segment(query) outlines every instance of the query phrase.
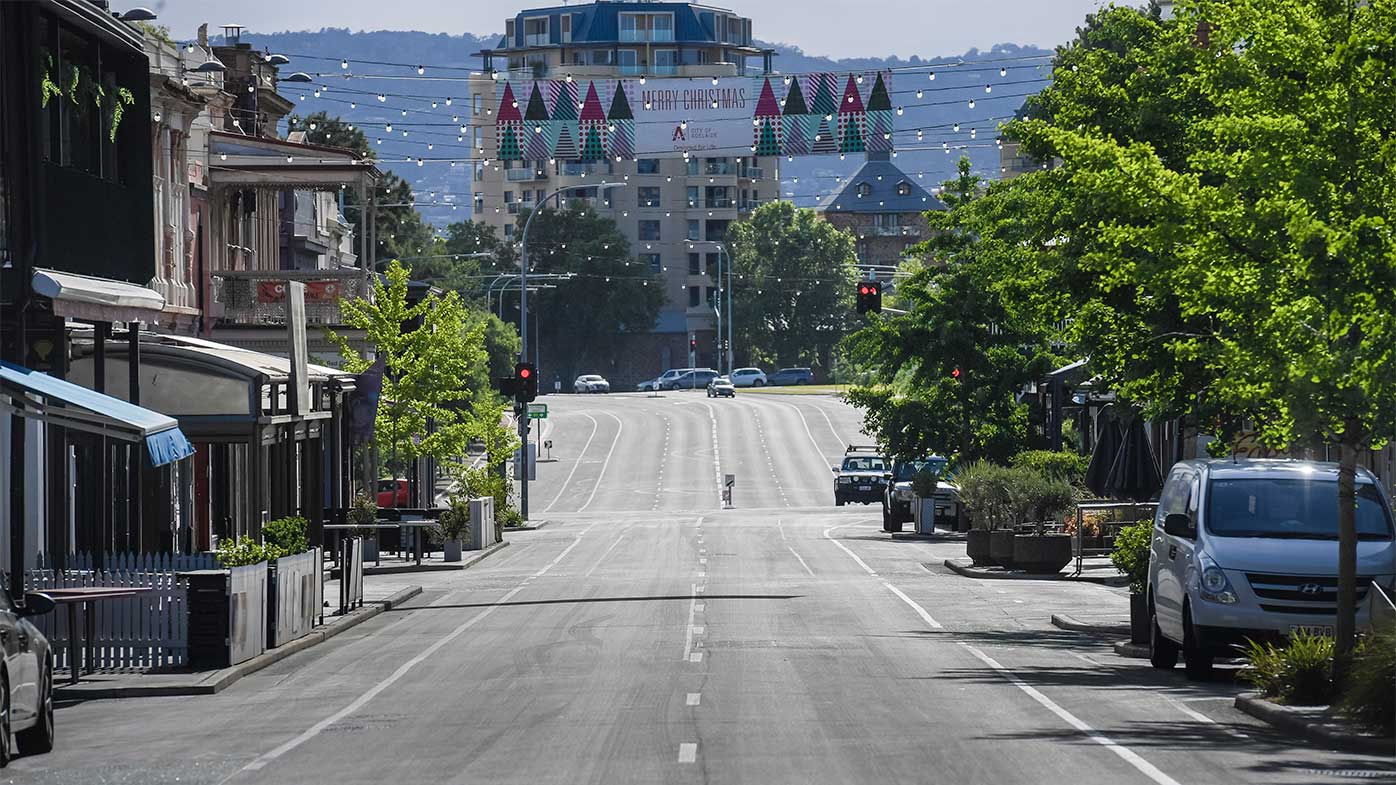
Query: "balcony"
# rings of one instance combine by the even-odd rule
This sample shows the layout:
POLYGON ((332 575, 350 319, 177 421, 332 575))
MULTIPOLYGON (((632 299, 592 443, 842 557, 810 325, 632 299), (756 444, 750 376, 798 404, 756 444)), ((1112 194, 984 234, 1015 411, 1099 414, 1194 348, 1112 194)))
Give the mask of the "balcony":
POLYGON ((706 162, 703 173, 709 176, 720 175, 724 176, 734 174, 736 169, 734 165, 729 162, 723 161, 718 161, 714 162, 706 162))
POLYGON ((514 168, 505 171, 505 179, 510 182, 523 182, 548 179, 546 171, 529 168, 514 168))
POLYGON ((739 211, 745 212, 749 212, 753 211, 762 205, 769 203, 776 200, 770 199, 749 199, 741 202, 738 206, 739 211))
POLYGON ((736 207, 736 200, 728 197, 713 197, 705 199, 705 207, 708 209, 731 209, 736 207))
POLYGON ((672 29, 633 29, 629 30, 621 29, 619 36, 620 42, 674 42, 674 34, 672 29))
POLYGON ((874 225, 863 227, 859 230, 864 236, 893 237, 899 236, 906 237, 920 237, 922 233, 920 228, 915 226, 883 226, 874 225))
POLYGON ((240 325, 285 325, 287 315, 286 282, 299 281, 306 285, 305 304, 307 325, 343 325, 340 302, 344 298, 367 297, 372 289, 366 285, 363 270, 332 269, 301 271, 215 271, 211 273, 214 301, 223 307, 223 321, 240 325))
POLYGON ((524 37, 524 46, 529 47, 538 47, 549 46, 551 43, 549 34, 545 32, 543 33, 526 34, 524 37))
POLYGON ((749 166, 745 167, 742 167, 738 176, 743 179, 764 179, 764 169, 761 167, 756 167, 749 166))

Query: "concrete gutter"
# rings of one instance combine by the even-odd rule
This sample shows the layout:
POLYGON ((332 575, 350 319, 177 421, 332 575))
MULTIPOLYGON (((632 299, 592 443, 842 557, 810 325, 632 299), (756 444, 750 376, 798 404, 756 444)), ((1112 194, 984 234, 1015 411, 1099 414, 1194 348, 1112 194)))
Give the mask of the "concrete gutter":
POLYGON ((1052 624, 1061 629, 1095 635, 1122 636, 1128 637, 1131 631, 1128 623, 1114 623, 1090 622, 1079 620, 1072 616, 1065 614, 1053 614, 1050 619, 1052 624))
POLYGON ((974 566, 968 559, 952 559, 944 559, 943 566, 963 576, 978 579, 1009 580, 1025 580, 1038 581, 1049 580, 1091 583, 1112 587, 1128 585, 1128 579, 1124 575, 1114 576, 1072 576, 1061 573, 1050 575, 1037 575, 1019 572, 1006 571, 1001 568, 987 568, 974 566))
POLYGON ((1281 705, 1260 697, 1257 693, 1243 693, 1235 698, 1235 708, 1282 730, 1328 748, 1357 753, 1390 756, 1396 753, 1396 740, 1358 732, 1352 725, 1341 722, 1332 717, 1324 707, 1293 707, 1281 705))

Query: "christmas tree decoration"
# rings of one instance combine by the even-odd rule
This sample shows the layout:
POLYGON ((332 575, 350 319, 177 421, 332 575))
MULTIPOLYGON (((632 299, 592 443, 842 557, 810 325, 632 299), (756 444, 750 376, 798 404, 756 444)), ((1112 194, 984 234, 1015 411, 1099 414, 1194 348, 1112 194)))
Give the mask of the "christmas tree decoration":
POLYGON ((581 159, 585 161, 597 161, 606 157, 606 137, 609 132, 607 119, 599 98, 594 82, 589 82, 585 99, 583 103, 579 121, 579 133, 584 142, 581 152, 581 159))
POLYGON ((866 140, 867 150, 873 152, 890 152, 893 146, 891 139, 894 122, 893 110, 882 72, 878 73, 866 104, 868 132, 866 140))
POLYGON ((527 132, 526 152, 530 160, 539 160, 547 158, 551 155, 555 140, 550 133, 552 129, 546 103, 538 82, 534 81, 532 85, 529 99, 523 117, 526 127, 530 129, 541 129, 541 132, 527 132))
POLYGON ((833 94, 834 74, 812 74, 811 79, 815 86, 811 109, 813 113, 818 119, 814 140, 810 150, 814 154, 823 154, 839 152, 838 140, 834 133, 831 117, 838 107, 833 94))
POLYGON ((608 122, 616 130, 609 132, 607 153, 621 159, 635 158, 635 121, 624 82, 617 82, 607 117, 608 122))
POLYGON ((808 154, 815 130, 815 117, 810 112, 801 89, 800 80, 786 77, 789 89, 784 100, 782 124, 782 146, 786 154, 791 156, 808 154))
POLYGON ((773 156, 781 154, 781 142, 780 138, 782 134, 781 111, 774 94, 769 77, 764 82, 755 111, 754 117, 755 137, 752 151, 758 156, 773 156))
POLYGON ((577 84, 553 80, 548 83, 553 105, 550 122, 554 141, 553 157, 566 161, 577 160, 579 155, 578 142, 581 138, 578 117, 577 84))
POLYGON ((866 123, 867 119, 864 105, 853 76, 848 76, 843 98, 839 105, 838 116, 839 153, 856 153, 865 151, 866 123))
POLYGON ((512 86, 506 82, 498 113, 496 117, 496 132, 499 150, 498 156, 503 160, 523 160, 524 154, 520 141, 523 128, 523 118, 518 109, 512 86))

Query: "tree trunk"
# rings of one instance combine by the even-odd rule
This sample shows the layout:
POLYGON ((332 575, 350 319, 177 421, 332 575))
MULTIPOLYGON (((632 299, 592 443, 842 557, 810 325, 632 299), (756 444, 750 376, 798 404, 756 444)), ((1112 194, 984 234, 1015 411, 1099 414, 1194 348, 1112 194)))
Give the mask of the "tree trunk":
POLYGON ((1360 425, 1351 419, 1346 422, 1342 436, 1338 480, 1338 576, 1334 674, 1336 683, 1341 684, 1354 645, 1356 616, 1356 559, 1357 543, 1355 513, 1355 476, 1358 447, 1360 443, 1360 425))

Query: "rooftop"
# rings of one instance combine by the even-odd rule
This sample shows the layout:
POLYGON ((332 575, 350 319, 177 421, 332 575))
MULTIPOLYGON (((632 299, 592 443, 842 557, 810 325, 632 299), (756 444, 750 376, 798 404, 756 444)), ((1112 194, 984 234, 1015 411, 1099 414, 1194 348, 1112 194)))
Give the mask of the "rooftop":
POLYGON ((513 38, 501 38, 497 49, 504 50, 599 44, 634 43, 684 43, 725 45, 733 49, 759 52, 752 45, 750 20, 724 8, 686 2, 628 2, 599 0, 586 5, 563 5, 526 9, 513 16, 513 38), (621 17, 628 14, 672 15, 672 23, 666 27, 638 25, 622 28, 621 17), (569 27, 565 41, 562 18, 570 14, 569 27))
POLYGON ((847 181, 844 186, 824 199, 816 209, 820 212, 855 213, 907 213, 946 209, 945 205, 892 162, 888 153, 868 153, 868 159, 847 181))

